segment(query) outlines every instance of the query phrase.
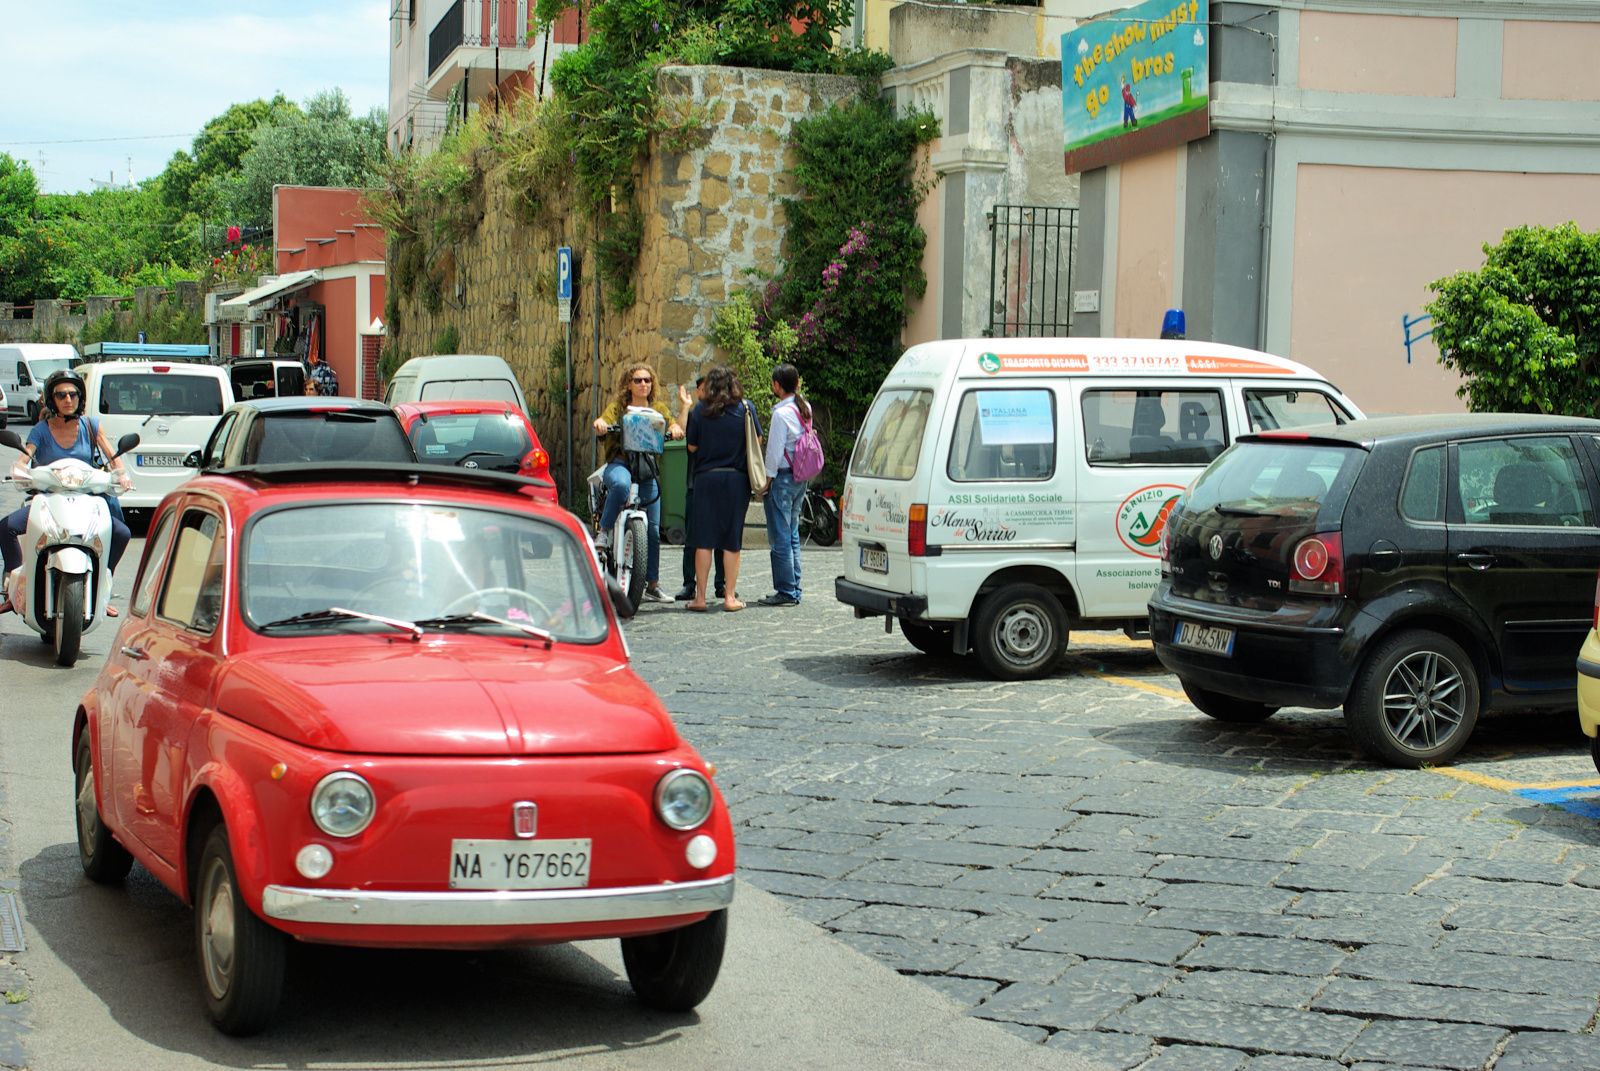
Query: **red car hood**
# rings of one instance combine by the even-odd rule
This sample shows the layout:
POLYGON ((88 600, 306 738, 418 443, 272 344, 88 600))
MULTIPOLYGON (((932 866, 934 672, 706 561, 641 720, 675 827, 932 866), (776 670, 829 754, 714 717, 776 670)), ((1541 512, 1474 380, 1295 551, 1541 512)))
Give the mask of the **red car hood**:
POLYGON ((658 697, 625 665, 579 648, 558 645, 550 651, 496 639, 461 638, 416 644, 360 641, 237 655, 230 659, 219 687, 217 707, 224 714, 296 743, 330 751, 375 754, 503 756, 656 752, 678 746, 679 736, 658 697))

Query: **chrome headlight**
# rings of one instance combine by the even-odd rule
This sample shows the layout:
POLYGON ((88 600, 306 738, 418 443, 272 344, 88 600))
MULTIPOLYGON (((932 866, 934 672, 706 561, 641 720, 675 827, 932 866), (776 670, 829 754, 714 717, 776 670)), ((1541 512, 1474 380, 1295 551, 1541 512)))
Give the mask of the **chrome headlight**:
POLYGON ((667 772, 659 781, 655 793, 655 804, 658 815, 670 828, 687 831, 699 826, 710 816, 714 795, 709 781, 699 772, 684 767, 667 772))
POLYGON ((314 822, 323 832, 336 837, 351 837, 363 831, 375 817, 376 799, 370 786, 360 775, 347 771, 337 771, 326 776, 318 783, 311 796, 310 809, 314 822))

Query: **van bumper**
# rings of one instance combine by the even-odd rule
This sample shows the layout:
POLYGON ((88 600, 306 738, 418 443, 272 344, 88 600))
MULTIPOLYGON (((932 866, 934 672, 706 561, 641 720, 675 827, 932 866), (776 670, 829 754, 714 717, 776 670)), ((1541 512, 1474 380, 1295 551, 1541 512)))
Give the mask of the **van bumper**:
POLYGON ((925 617, 928 606, 927 596, 912 595, 887 592, 850 581, 842 576, 835 579, 836 600, 854 608, 856 617, 885 616, 915 619, 925 617))

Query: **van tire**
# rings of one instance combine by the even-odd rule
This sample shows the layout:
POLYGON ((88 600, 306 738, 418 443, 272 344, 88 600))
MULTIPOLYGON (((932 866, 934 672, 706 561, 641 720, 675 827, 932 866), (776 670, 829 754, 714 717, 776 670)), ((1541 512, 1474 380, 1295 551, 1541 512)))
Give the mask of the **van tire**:
POLYGON ((942 627, 901 620, 900 625, 902 633, 910 644, 924 654, 936 657, 947 657, 953 655, 954 641, 954 629, 950 627, 942 627))
POLYGON ((1191 704, 1208 716, 1220 721, 1235 723, 1258 723, 1266 720, 1276 713, 1279 708, 1268 704, 1238 698, 1198 687, 1180 678, 1180 683, 1191 704))
POLYGON ((1363 750, 1393 767, 1412 768, 1445 762, 1461 751, 1477 722, 1482 692, 1475 663, 1458 643, 1439 633, 1418 628, 1396 634, 1379 643, 1359 668, 1343 710, 1350 735, 1363 750))
POLYGON ((31 401, 26 404, 27 420, 28 425, 36 424, 39 418, 40 410, 38 403, 31 401))
POLYGON ((991 592, 981 600, 975 620, 973 648, 984 668, 995 677, 1007 680, 1038 679, 1051 673, 1066 650, 1068 634, 1066 615, 1057 597, 1041 586, 1030 583, 1011 583, 991 592))

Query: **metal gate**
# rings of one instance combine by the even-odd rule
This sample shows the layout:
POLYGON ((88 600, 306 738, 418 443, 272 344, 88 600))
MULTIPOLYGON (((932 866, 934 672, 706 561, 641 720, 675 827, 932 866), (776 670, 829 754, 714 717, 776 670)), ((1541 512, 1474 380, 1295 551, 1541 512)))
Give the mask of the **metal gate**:
POLYGON ((1076 245, 1078 209, 1023 205, 997 205, 987 216, 991 234, 990 308, 985 336, 1013 337, 1065 336, 1069 334, 1073 260, 1076 245))

